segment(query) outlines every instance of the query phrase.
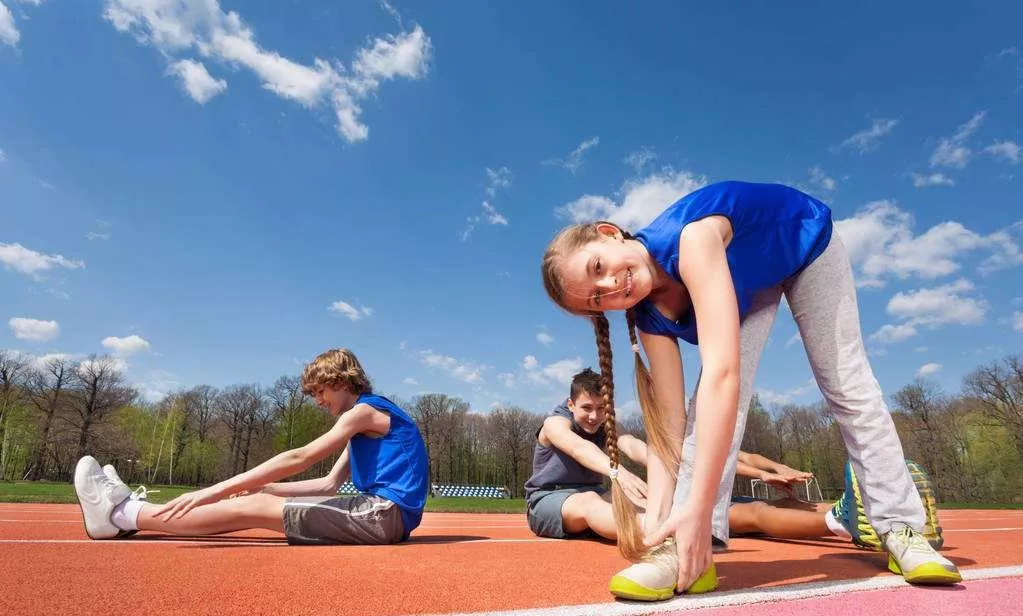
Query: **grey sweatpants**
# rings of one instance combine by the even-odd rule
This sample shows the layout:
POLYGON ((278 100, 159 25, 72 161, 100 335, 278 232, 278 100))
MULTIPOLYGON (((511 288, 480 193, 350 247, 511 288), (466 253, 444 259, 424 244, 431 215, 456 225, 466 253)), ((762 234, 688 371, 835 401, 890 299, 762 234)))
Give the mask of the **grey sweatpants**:
MULTIPOLYGON (((712 534, 723 541, 728 539, 728 511, 739 451, 743 437, 757 366, 784 293, 798 327, 815 378, 841 431, 855 474, 859 481, 865 512, 877 532, 882 535, 890 530, 894 522, 902 522, 921 531, 926 520, 922 503, 905 464, 902 447, 879 385, 871 369, 863 344, 852 271, 845 248, 837 234, 833 234, 829 245, 819 257, 801 272, 778 286, 758 292, 740 328, 740 384, 738 413, 733 440, 717 495, 712 520, 712 534)), ((682 462, 674 500, 681 503, 689 493, 696 451, 695 416, 697 412, 695 391, 688 410, 682 462)))

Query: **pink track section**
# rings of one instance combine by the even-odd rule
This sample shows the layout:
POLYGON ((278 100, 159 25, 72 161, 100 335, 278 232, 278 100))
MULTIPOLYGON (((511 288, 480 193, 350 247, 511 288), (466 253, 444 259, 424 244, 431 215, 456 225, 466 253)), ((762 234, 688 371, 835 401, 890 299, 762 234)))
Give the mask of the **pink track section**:
MULTIPOLYGON (((1017 578, 975 580, 962 585, 942 588, 917 588, 911 587, 848 593, 830 597, 795 600, 722 608, 711 608, 698 611, 701 616, 796 616, 850 614, 897 616, 999 616, 1023 613, 1023 579, 1017 578)), ((689 616, 693 611, 664 612, 667 615, 689 616)))

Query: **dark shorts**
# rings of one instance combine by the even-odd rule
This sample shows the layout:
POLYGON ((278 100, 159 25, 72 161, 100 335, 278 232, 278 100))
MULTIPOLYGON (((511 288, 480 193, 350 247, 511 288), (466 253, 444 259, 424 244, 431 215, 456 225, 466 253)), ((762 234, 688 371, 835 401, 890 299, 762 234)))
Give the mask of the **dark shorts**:
POLYGON ((603 487, 598 485, 579 485, 575 486, 557 486, 553 489, 533 492, 527 499, 527 520, 529 527, 536 535, 543 537, 564 539, 575 538, 582 538, 596 536, 593 532, 588 530, 582 533, 567 533, 563 526, 562 508, 566 499, 573 494, 594 492, 602 496, 608 491, 603 487))
POLYGON ((283 524, 288 543, 296 545, 323 545, 352 544, 373 545, 398 543, 402 540, 404 529, 400 508, 390 500, 369 494, 358 494, 349 496, 317 497, 298 497, 286 499, 283 514, 283 524))

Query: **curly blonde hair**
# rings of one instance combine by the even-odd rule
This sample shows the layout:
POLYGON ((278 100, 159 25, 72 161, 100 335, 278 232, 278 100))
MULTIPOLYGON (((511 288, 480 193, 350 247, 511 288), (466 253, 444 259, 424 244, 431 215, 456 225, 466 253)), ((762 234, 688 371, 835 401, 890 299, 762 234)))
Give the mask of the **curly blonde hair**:
POLYGON ((313 395, 316 389, 323 387, 340 387, 353 394, 358 395, 372 391, 371 383, 355 354, 347 348, 339 348, 326 351, 319 355, 304 368, 301 380, 302 389, 308 395, 313 395))

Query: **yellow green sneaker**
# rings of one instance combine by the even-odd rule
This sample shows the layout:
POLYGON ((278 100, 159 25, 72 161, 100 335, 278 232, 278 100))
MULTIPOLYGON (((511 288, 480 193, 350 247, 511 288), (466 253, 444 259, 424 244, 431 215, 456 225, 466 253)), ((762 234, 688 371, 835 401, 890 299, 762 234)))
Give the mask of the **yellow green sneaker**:
POLYGON ((849 534, 855 545, 876 551, 881 551, 881 541, 879 537, 866 516, 857 479, 850 463, 847 461, 845 468, 845 490, 842 496, 833 506, 831 510, 832 515, 839 521, 849 534))
POLYGON ((938 554, 922 535, 905 524, 897 524, 884 537, 884 546, 889 555, 888 560, 889 570, 904 577, 906 581, 913 584, 936 585, 946 585, 959 583, 962 579, 956 566, 949 560, 938 554))
POLYGON ((942 529, 939 524, 935 492, 932 484, 925 470, 919 464, 907 459, 906 463, 924 507, 926 516, 923 536, 935 550, 940 550, 943 545, 942 529))
MULTIPOLYGON (((640 561, 614 575, 609 584, 609 589, 612 594, 620 598, 641 601, 659 601, 669 599, 675 594, 678 575, 678 557, 674 540, 669 538, 640 561)), ((698 594, 716 590, 718 582, 714 563, 684 592, 688 594, 698 594)))

